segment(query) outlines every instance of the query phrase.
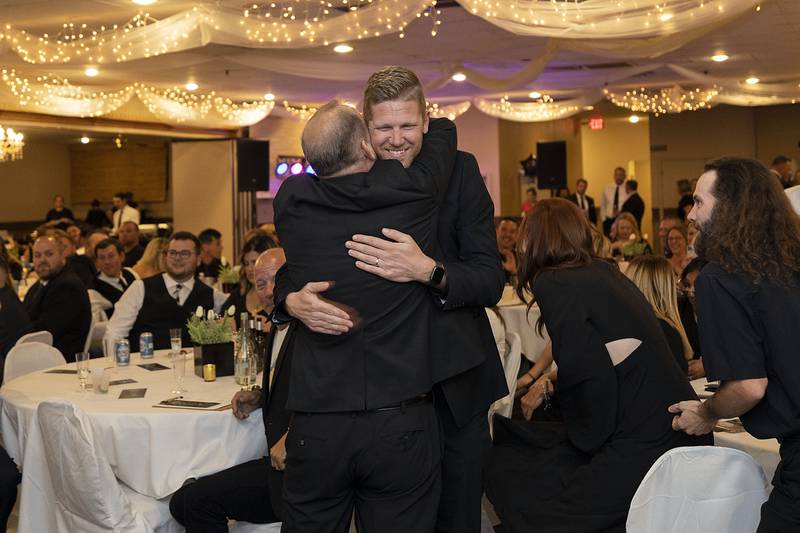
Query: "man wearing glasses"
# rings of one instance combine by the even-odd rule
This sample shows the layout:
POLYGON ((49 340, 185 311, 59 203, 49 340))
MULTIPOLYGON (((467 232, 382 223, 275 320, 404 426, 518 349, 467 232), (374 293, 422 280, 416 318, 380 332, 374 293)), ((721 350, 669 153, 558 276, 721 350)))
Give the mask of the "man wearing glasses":
POLYGON ((185 323, 200 305, 204 310, 213 309, 218 313, 228 296, 196 281, 195 273, 199 263, 200 241, 190 232, 177 232, 171 237, 166 253, 166 273, 133 282, 116 304, 114 314, 107 327, 104 340, 110 342, 128 337, 132 353, 139 351, 139 335, 145 331, 153 333, 154 349, 166 349, 170 347, 169 328, 182 328, 183 346, 191 345, 185 323))

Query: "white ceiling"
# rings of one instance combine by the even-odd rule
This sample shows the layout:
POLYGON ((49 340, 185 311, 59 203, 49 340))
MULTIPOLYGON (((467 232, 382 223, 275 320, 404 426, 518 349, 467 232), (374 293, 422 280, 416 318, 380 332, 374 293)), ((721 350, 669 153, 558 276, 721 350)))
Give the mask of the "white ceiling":
MULTIPOLYGON (((0 68, 12 67, 28 76, 51 73, 66 77, 75 85, 115 88, 138 80, 166 88, 194 79, 205 90, 240 99, 260 98, 267 91, 291 102, 322 102, 335 97, 358 101, 365 80, 360 78, 343 81, 326 80, 326 71, 339 71, 347 67, 366 67, 399 64, 415 69, 426 83, 438 78, 450 63, 461 63, 490 77, 506 78, 542 53, 546 39, 517 36, 472 15, 453 2, 442 2, 442 21, 437 37, 430 36, 431 23, 424 19, 410 23, 404 39, 391 35, 355 42, 355 51, 346 55, 334 54, 329 47, 294 50, 266 50, 217 45, 124 63, 104 65, 97 79, 83 76, 83 65, 30 65, 11 52, 0 55, 0 68), (319 73, 310 77, 291 76, 270 71, 270 61, 275 59, 320 63, 319 73)), ((560 50, 535 83, 528 88, 562 91, 600 87, 610 80, 614 87, 665 87, 685 80, 667 67, 626 79, 615 79, 624 66, 675 64, 718 77, 741 79, 754 75, 766 82, 800 81, 800 0, 764 0, 760 12, 752 11, 717 31, 693 41, 678 50, 653 59, 618 59, 560 50), (732 57, 726 63, 714 63, 708 57, 721 51, 732 57)), ((55 33, 64 22, 86 23, 91 25, 123 23, 137 13, 139 8, 127 0, 0 0, 0 22, 34 33, 55 33)), ((449 84, 427 96, 434 99, 456 100, 482 95, 483 91, 467 82, 449 84)), ((181 0, 161 0, 147 10, 159 19, 198 3, 181 0)), ((147 111, 141 106, 132 110, 119 110, 116 115, 140 120, 147 111)), ((214 6, 239 7, 249 3, 244 0, 213 1, 214 6)), ((7 97, 0 101, 0 108, 15 109, 13 103, 7 97)))

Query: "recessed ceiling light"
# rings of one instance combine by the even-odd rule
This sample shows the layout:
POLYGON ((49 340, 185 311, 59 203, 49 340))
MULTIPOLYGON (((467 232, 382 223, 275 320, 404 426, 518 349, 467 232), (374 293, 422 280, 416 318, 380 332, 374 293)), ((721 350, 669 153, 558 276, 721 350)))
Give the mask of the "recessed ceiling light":
POLYGON ((756 77, 750 77, 745 80, 746 83, 750 85, 754 85, 759 83, 760 81, 760 79, 756 77))
POLYGON ((629 122, 633 124, 635 124, 639 122, 641 118, 636 115, 631 115, 628 119, 629 122))
POLYGON ((84 135, 80 138, 80 142, 83 144, 87 144, 90 142, 90 138, 89 137, 84 135))
POLYGON ((185 84, 185 89, 188 91, 194 91, 198 89, 199 85, 195 82, 192 81, 185 84))
POLYGON ((84 70, 86 76, 90 77, 94 77, 98 75, 99 74, 99 70, 97 68, 93 67, 89 67, 84 70))
POLYGON ((143 5, 143 6, 155 4, 156 0, 132 0, 133 3, 139 5, 143 5))
POLYGON ((672 19, 674 15, 670 13, 664 13, 660 15, 659 18, 663 23, 672 19))
POLYGON ((264 94, 264 99, 268 101, 272 101, 275 99, 275 95, 272 93, 268 93, 264 94))
POLYGON ((711 55, 711 59, 716 62, 723 62, 728 60, 729 56, 725 54, 716 54, 712 56, 711 55))
POLYGON ((458 73, 454 73, 451 77, 452 80, 458 82, 462 82, 466 80, 467 79, 466 75, 460 72, 456 72, 458 73))
POLYGON ((337 45, 333 48, 334 52, 342 54, 349 53, 353 51, 353 47, 347 44, 343 43, 344 44, 339 44, 337 45))
POLYGON ((532 99, 538 99, 542 97, 542 95, 540 92, 536 91, 531 91, 528 96, 532 99))

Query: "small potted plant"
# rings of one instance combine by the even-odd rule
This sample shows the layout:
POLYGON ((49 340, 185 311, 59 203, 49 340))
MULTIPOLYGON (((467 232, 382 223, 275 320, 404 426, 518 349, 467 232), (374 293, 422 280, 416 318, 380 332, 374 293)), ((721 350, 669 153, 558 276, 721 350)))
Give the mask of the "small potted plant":
POLYGON ((223 376, 233 375, 234 368, 233 361, 234 350, 233 337, 233 315, 235 311, 234 306, 230 306, 224 316, 219 316, 211 309, 206 311, 199 305, 194 315, 190 317, 187 323, 187 329, 194 348, 195 374, 202 377, 203 364, 216 364, 216 376, 223 376))
POLYGON ((231 265, 227 264, 222 266, 219 271, 218 277, 217 279, 222 288, 222 292, 229 294, 238 288, 240 281, 240 273, 234 269, 231 265))

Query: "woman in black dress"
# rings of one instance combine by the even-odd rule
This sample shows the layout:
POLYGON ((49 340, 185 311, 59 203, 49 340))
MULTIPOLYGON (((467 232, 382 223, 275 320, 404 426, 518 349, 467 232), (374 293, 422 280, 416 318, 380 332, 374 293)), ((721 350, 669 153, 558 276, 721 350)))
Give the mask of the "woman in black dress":
POLYGON ((657 319, 641 292, 612 265, 593 257, 590 228, 579 208, 562 199, 549 199, 538 203, 527 217, 522 235, 518 293, 531 291, 542 312, 539 327, 546 326, 553 344, 553 355, 559 370, 534 385, 525 397, 542 403, 547 389, 560 406, 562 421, 517 422, 496 417, 494 425, 495 444, 487 463, 487 493, 508 533, 533 532, 624 532, 629 504, 642 478, 660 455, 677 446, 712 444, 711 437, 693 437, 671 430, 672 417, 666 409, 678 400, 697 398, 685 377, 675 363, 657 319))

